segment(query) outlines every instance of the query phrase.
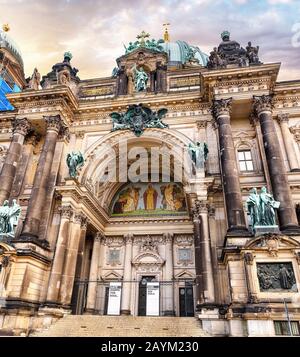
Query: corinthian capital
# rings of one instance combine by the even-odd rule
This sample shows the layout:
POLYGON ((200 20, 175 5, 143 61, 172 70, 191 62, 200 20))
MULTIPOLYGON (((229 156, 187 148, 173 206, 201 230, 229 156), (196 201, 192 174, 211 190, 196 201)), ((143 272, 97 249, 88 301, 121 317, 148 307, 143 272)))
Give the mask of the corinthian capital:
POLYGON ((215 100, 213 101, 212 112, 213 116, 216 121, 217 121, 218 117, 222 115, 230 116, 231 111, 232 107, 232 98, 228 98, 226 99, 215 100))
POLYGON ((69 205, 64 205, 66 206, 62 206, 59 208, 60 214, 61 212, 61 217, 66 219, 70 219, 73 213, 73 210, 71 206, 69 205))
POLYGON ((15 118, 12 123, 13 129, 13 133, 17 133, 22 135, 25 136, 27 135, 31 128, 31 125, 27 118, 15 118))
POLYGON ((56 132, 59 133, 62 127, 62 121, 59 114, 54 116, 44 116, 45 122, 46 120, 47 131, 51 130, 56 132))
POLYGON ((278 113, 277 120, 279 124, 280 122, 280 124, 285 122, 288 123, 289 121, 289 113, 280 113, 279 115, 278 113))
POLYGON ((262 112, 266 111, 271 112, 272 112, 273 106, 273 95, 263 95, 261 96, 253 96, 253 101, 254 99, 253 106, 254 112, 258 115, 262 112))

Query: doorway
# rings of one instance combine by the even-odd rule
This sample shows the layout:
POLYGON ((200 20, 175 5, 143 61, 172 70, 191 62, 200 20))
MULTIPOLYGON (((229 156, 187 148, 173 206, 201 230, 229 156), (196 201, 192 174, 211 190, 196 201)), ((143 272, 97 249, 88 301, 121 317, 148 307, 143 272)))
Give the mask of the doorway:
POLYGON ((186 282, 184 287, 179 287, 179 296, 180 316, 183 317, 193 317, 194 315, 194 304, 193 291, 193 287, 192 283, 186 282))
POLYGON ((155 280, 155 276, 142 276, 141 280, 139 284, 139 289, 138 308, 138 316, 146 316, 146 308, 147 300, 146 302, 147 296, 147 283, 155 280))

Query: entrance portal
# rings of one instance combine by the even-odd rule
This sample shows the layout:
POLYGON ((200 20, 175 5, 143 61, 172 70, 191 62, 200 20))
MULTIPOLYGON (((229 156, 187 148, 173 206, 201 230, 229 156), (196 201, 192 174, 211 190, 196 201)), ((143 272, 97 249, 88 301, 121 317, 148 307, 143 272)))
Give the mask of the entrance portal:
POLYGON ((193 291, 193 287, 191 283, 186 282, 184 287, 180 287, 179 290, 179 298, 180 312, 180 316, 189 317, 193 317, 194 315, 194 310, 193 291))
POLYGON ((147 283, 155 280, 155 276, 142 276, 142 278, 139 284, 139 290, 138 309, 138 315, 141 316, 146 316, 147 296, 147 283))

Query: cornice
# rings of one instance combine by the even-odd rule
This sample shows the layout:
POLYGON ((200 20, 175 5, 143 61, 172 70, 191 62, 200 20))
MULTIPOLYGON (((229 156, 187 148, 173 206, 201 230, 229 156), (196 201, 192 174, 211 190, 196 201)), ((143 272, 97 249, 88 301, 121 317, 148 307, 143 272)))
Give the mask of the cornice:
POLYGON ((65 86, 56 86, 48 89, 44 89, 36 91, 32 90, 25 90, 21 92, 17 93, 11 93, 7 95, 8 99, 15 108, 19 109, 23 107, 25 103, 31 102, 35 103, 40 102, 44 102, 50 100, 64 99, 66 103, 73 111, 77 109, 78 105, 77 99, 69 87, 65 86))

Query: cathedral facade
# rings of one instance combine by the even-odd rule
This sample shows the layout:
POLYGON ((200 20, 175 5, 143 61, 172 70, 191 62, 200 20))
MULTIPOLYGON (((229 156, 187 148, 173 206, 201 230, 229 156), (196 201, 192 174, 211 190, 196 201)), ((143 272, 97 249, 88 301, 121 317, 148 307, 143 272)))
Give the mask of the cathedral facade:
POLYGON ((110 77, 80 80, 77 69, 71 65, 72 55, 66 52, 62 61, 54 65, 49 73, 41 76, 36 69, 30 79, 25 79, 21 54, 5 30, 0 33, 0 303, 0 330, 17 334, 46 328, 68 314, 196 317, 203 330, 212 335, 225 336, 254 336, 299 335, 300 303, 300 80, 277 82, 280 63, 263 63, 258 54, 259 49, 249 42, 245 49, 225 31, 222 35, 222 42, 207 56, 198 47, 179 40, 171 43, 166 29, 163 40, 149 40, 149 34, 142 32, 116 61, 117 65, 110 77))

